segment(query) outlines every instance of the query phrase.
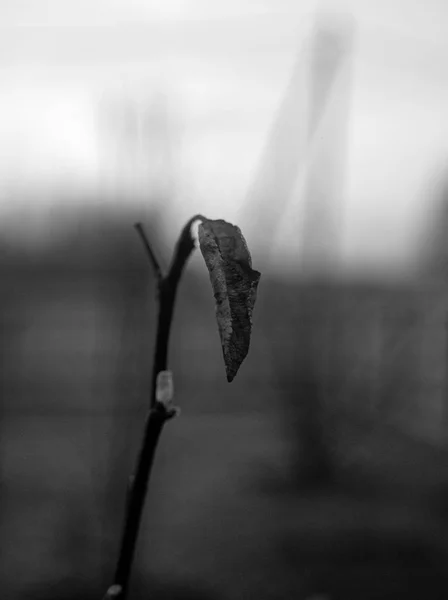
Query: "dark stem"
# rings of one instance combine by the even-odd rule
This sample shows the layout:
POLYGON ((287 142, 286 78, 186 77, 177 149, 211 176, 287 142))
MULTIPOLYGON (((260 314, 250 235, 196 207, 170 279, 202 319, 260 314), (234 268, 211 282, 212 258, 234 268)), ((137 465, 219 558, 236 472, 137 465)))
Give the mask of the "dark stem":
POLYGON ((206 220, 200 215, 195 215, 183 228, 176 246, 168 274, 164 277, 161 269, 141 224, 134 225, 142 240, 158 279, 159 291, 159 309, 150 396, 150 406, 134 476, 130 478, 126 506, 124 525, 120 550, 115 573, 114 583, 107 591, 104 600, 120 599, 125 600, 127 595, 137 539, 151 470, 160 434, 166 421, 176 415, 176 409, 156 401, 156 385, 158 373, 167 369, 168 343, 177 289, 185 265, 195 246, 191 231, 192 224, 197 220, 206 220))
POLYGON ((149 478, 154 460, 155 453, 160 434, 166 420, 175 414, 168 413, 164 405, 158 403, 155 407, 150 410, 146 421, 144 435, 145 443, 142 445, 138 459, 135 479, 129 493, 120 553, 115 572, 115 584, 121 586, 122 590, 121 598, 125 598, 127 591, 139 528, 145 500, 149 478))
POLYGON ((185 225, 178 239, 169 271, 166 277, 161 280, 159 284, 159 311, 156 338, 156 349, 153 363, 151 396, 150 399, 150 407, 155 406, 156 396, 156 379, 159 372, 166 370, 167 366, 167 361, 169 338, 178 285, 185 265, 195 246, 194 240, 191 234, 191 226, 197 220, 206 220, 202 215, 195 215, 185 225))

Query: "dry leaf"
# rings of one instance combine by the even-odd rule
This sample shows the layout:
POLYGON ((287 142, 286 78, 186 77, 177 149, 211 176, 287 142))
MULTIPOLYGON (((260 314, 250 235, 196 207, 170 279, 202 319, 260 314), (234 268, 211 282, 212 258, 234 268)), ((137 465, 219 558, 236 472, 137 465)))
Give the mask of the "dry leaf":
POLYGON ((204 220, 199 227, 198 231, 200 248, 208 268, 216 302, 216 315, 221 341, 228 383, 233 380, 249 350, 252 321, 252 313, 256 298, 260 273, 252 268, 251 257, 244 238, 239 228, 223 220, 204 220))

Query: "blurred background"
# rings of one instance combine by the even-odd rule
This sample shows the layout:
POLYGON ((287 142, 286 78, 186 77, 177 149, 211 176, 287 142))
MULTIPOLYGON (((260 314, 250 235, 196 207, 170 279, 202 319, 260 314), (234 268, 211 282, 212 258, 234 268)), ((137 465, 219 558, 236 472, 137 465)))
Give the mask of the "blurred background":
POLYGON ((250 352, 233 384, 227 384, 215 318, 212 289, 199 250, 191 258, 180 285, 168 355, 182 416, 166 424, 158 450, 137 552, 130 599, 215 600, 260 599, 448 598, 448 237, 448 6, 440 0, 318 1, 265 0, 56 1, 28 0, 0 4, 0 224, 1 430, 0 583, 2 597, 14 600, 100 599, 111 582, 120 541, 127 478, 134 464, 147 408, 156 320, 156 284, 132 224, 142 220, 165 269, 182 226, 196 212, 238 224, 247 240, 255 268, 261 272, 250 352))

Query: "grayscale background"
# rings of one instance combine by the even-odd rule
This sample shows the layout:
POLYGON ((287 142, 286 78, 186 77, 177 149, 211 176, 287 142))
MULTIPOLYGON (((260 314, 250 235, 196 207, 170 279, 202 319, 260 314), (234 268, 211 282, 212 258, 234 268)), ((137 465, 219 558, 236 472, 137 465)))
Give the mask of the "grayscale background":
POLYGON ((448 4, 442 0, 313 1, 285 0, 77 0, 28 0, 0 3, 0 499, 0 597, 13 600, 100 600, 112 581, 124 511, 127 478, 133 468, 147 408, 156 320, 156 282, 132 224, 143 222, 164 268, 168 265, 177 236, 185 222, 196 212, 240 225, 252 254, 253 267, 261 272, 250 351, 234 382, 227 384, 214 311, 213 295, 202 255, 196 250, 181 280, 172 331, 169 361, 181 416, 165 425, 146 503, 129 600, 341 600, 448 598, 448 4))

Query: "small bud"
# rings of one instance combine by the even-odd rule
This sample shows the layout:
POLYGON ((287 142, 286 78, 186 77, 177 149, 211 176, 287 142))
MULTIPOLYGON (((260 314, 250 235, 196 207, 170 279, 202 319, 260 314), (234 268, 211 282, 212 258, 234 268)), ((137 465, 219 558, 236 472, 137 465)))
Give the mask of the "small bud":
POLYGON ((171 403, 173 398, 174 393, 173 378, 171 371, 167 370, 168 371, 160 371, 157 376, 156 383, 156 398, 157 402, 164 404, 166 408, 171 407, 171 403))
POLYGON ((118 599, 122 594, 123 589, 122 586, 114 584, 115 585, 110 586, 106 593, 106 594, 103 600, 107 600, 118 599))

